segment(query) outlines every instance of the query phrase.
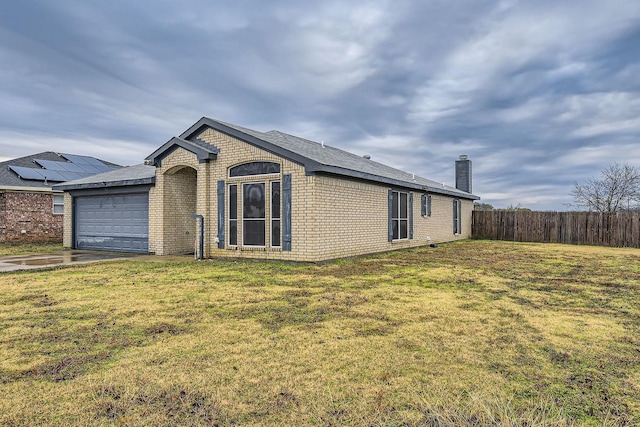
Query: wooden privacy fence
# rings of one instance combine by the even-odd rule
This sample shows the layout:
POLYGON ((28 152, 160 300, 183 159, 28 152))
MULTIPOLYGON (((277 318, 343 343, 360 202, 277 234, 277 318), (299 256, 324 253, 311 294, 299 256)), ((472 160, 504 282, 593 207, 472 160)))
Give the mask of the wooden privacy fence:
POLYGON ((473 211, 472 237, 476 239, 509 240, 511 241, 561 243, 583 245, 595 245, 617 247, 629 247, 640 248, 640 213, 556 212, 511 211, 473 211))

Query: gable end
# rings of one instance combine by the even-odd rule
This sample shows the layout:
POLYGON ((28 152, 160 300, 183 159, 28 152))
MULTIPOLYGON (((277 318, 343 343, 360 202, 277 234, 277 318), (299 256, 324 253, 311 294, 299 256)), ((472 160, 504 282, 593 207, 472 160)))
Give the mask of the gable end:
POLYGON ((187 140, 198 139, 199 135, 209 128, 227 135, 278 156, 298 164, 304 166, 307 176, 312 174, 322 165, 308 158, 277 146, 270 143, 208 118, 204 117, 179 136, 182 139, 187 140))
POLYGON ((199 141, 192 141, 176 137, 173 137, 145 159, 146 160, 157 167, 161 166, 162 160, 178 148, 182 148, 196 155, 199 163, 205 163, 211 160, 215 160, 219 152, 218 148, 210 144, 206 144, 199 141))

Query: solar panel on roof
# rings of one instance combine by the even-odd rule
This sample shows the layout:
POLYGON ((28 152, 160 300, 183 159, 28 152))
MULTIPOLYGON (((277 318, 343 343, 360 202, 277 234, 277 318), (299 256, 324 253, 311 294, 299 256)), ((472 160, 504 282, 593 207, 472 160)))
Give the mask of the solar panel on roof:
POLYGON ((67 154, 61 154, 61 156, 62 156, 73 163, 78 164, 90 164, 89 160, 87 160, 91 157, 75 155, 67 154))
POLYGON ((92 157, 87 157, 87 163, 97 167, 102 167, 106 166, 104 163, 97 159, 92 157))
POLYGON ((43 168, 35 168, 16 166, 9 166, 21 179, 30 180, 60 182, 71 181, 100 173, 117 169, 106 164, 97 159, 87 156, 82 156, 62 154, 60 156, 70 161, 58 161, 52 160, 34 159, 34 162, 43 168))
POLYGON ((64 171, 68 170, 67 166, 68 162, 53 161, 47 160, 35 159, 34 161, 41 166, 47 170, 64 171))
POLYGON ((83 163, 82 159, 77 158, 80 156, 71 155, 69 154, 59 153, 59 155, 71 162, 74 163, 78 164, 79 163, 83 163))
POLYGON ((81 173, 66 171, 58 171, 47 169, 32 168, 13 166, 8 166, 23 179, 42 181, 64 182, 81 178, 92 175, 88 173, 81 173))
POLYGON ((102 172, 118 169, 118 167, 111 166, 106 164, 100 160, 96 158, 89 156, 85 156, 75 155, 71 154, 59 153, 60 156, 68 160, 72 164, 86 168, 86 166, 92 166, 96 169, 91 168, 87 169, 95 173, 95 170, 102 172))
POLYGON ((82 170, 84 173, 91 174, 96 174, 100 172, 95 166, 87 164, 77 164, 82 170))
POLYGON ((38 172, 44 175, 47 181, 53 181, 62 182, 67 180, 63 175, 64 172, 54 171, 46 169, 40 169, 38 172))
POLYGON ((66 167, 68 171, 73 172, 84 173, 84 171, 80 166, 73 163, 65 163, 65 167, 66 167))
POLYGON ((43 169, 22 167, 18 166, 9 166, 9 168, 17 174, 23 179, 32 180, 44 181, 45 177, 38 172, 43 169))

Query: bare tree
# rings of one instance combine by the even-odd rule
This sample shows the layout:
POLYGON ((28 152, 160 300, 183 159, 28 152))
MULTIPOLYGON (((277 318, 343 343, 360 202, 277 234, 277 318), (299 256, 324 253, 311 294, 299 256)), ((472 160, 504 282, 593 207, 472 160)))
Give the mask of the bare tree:
POLYGON ((574 187, 570 194, 573 198, 575 206, 589 210, 587 211, 608 212, 606 213, 637 209, 640 203, 640 170, 632 165, 628 164, 621 165, 617 163, 613 163, 605 169, 601 171, 601 179, 590 178, 583 184, 574 183, 574 187))

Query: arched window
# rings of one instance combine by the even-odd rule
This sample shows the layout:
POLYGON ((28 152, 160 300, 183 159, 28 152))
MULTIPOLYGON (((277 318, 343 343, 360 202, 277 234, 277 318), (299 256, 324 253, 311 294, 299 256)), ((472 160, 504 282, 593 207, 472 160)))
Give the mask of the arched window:
POLYGON ((229 171, 229 177, 237 177, 257 175, 276 174, 280 173, 280 164, 273 162, 250 162, 232 167, 229 171))

